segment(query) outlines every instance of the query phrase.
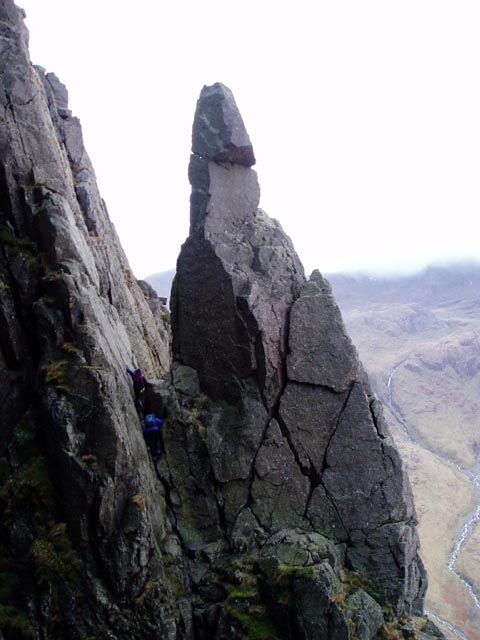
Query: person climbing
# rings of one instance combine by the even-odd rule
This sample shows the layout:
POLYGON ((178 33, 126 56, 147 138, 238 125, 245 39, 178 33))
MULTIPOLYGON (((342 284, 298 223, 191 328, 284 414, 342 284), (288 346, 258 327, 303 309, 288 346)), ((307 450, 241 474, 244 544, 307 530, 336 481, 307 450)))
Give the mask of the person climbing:
POLYGON ((152 456, 154 460, 160 456, 163 448, 161 439, 160 428, 164 422, 161 418, 157 418, 155 414, 151 413, 145 416, 143 427, 143 434, 152 456))
POLYGON ((147 380, 143 372, 139 367, 132 371, 126 364, 126 369, 127 373, 131 376, 133 384, 133 388, 135 397, 135 406, 138 412, 143 412, 145 391, 147 384, 147 380))

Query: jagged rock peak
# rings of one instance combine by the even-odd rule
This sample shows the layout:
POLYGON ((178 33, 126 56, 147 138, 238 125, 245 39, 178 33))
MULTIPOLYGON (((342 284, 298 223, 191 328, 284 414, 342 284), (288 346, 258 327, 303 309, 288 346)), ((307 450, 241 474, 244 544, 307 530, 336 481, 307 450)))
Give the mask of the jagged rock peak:
POLYGON ((253 157, 251 145, 231 91, 220 84, 204 88, 197 105, 193 128, 193 145, 188 174, 192 185, 190 234, 178 259, 176 280, 172 293, 172 321, 176 329, 173 353, 178 360, 198 370, 203 388, 215 398, 238 398, 241 388, 252 382, 264 399, 267 410, 274 404, 282 384, 283 368, 282 363, 285 352, 288 310, 304 281, 303 268, 291 242, 277 221, 271 219, 259 208, 260 190, 256 173, 245 159, 244 153, 253 157), (232 151, 225 155, 225 148, 232 151))
POLYGON ((192 135, 192 152, 207 159, 219 162, 229 162, 250 167, 256 162, 251 142, 231 90, 221 83, 216 83, 211 86, 204 86, 202 90, 197 104, 192 135))
POLYGON ((340 311, 332 294, 330 286, 317 269, 311 275, 309 280, 302 289, 300 297, 293 306, 290 317, 289 354, 287 358, 287 366, 288 378, 292 381, 309 384, 323 385, 335 391, 342 392, 349 388, 358 373, 359 366, 358 355, 346 331, 340 311))
MULTIPOLYGON (((348 335, 328 283, 317 270, 307 282, 292 243, 279 224, 258 208, 259 188, 255 170, 238 164, 219 162, 193 152, 188 173, 192 185, 190 234, 177 261, 177 274, 172 293, 173 359, 198 371, 200 389, 212 403, 206 422, 206 446, 212 473, 221 494, 222 525, 233 543, 239 536, 254 548, 257 541, 295 529, 302 537, 314 533, 327 537, 333 545, 345 545, 345 566, 358 572, 367 583, 366 591, 380 606, 391 606, 396 614, 422 612, 426 578, 418 550, 416 519, 410 488, 399 456, 390 439, 380 404, 374 397, 356 351, 348 335)), ((202 113, 197 106, 194 132, 202 113)), ((330 637, 317 631, 309 637, 330 637)))

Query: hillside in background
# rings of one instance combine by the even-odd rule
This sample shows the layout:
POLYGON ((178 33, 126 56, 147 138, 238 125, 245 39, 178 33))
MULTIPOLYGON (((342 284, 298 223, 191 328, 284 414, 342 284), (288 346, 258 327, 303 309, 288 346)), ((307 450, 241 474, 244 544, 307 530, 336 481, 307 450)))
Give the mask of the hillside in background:
POLYGON ((442 267, 431 267, 416 275, 392 279, 339 275, 328 276, 351 337, 369 374, 373 387, 383 403, 396 442, 407 464, 420 522, 422 553, 429 574, 428 609, 451 624, 450 637, 480 639, 480 525, 479 462, 480 438, 480 265, 471 263, 442 267))

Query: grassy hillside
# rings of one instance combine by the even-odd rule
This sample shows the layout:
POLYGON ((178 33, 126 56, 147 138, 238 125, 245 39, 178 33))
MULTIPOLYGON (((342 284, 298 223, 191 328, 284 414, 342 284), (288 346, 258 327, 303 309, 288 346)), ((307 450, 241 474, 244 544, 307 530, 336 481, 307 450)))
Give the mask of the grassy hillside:
POLYGON ((474 598, 480 596, 480 522, 476 519, 480 496, 474 480, 480 469, 480 267, 472 264, 440 268, 431 268, 418 275, 390 280, 364 277, 333 276, 329 278, 349 331, 390 420, 393 435, 404 457, 414 492, 420 526, 423 555, 429 574, 430 586, 427 601, 427 608, 455 628, 458 635, 447 630, 448 637, 480 640, 480 603, 474 598), (465 540, 459 545, 463 527, 468 524, 465 540), (459 552, 451 556, 457 544, 459 552))

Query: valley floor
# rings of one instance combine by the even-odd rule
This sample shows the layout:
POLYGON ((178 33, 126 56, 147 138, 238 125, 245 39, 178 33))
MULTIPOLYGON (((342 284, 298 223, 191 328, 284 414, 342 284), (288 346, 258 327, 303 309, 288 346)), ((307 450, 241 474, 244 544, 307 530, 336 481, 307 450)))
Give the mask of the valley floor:
POLYGON ((480 640, 480 431, 480 271, 470 274, 434 273, 435 284, 429 271, 415 278, 385 282, 363 279, 355 281, 333 279, 333 288, 352 339, 356 345, 375 391, 382 402, 396 443, 402 454, 412 485, 418 517, 422 554, 429 576, 429 586, 426 605, 437 623, 443 622, 442 631, 453 640, 480 640))

